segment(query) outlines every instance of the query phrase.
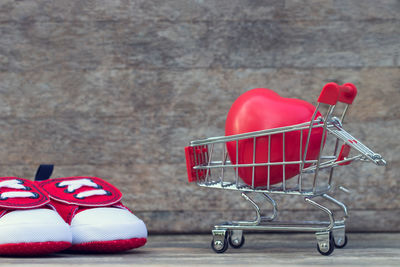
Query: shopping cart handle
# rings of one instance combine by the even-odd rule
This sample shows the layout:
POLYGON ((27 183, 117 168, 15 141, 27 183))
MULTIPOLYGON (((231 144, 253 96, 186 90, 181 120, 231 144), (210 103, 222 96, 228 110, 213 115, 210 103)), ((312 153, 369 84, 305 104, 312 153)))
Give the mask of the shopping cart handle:
POLYGON ((331 83, 327 83, 323 88, 318 99, 318 102, 330 105, 336 105, 337 102, 339 98, 339 93, 340 93, 339 89, 339 85, 335 84, 337 83, 329 82, 331 83))
POLYGON ((338 101, 344 103, 348 104, 352 104, 357 94, 357 89, 355 85, 351 83, 346 83, 337 87, 339 87, 339 96, 338 101))

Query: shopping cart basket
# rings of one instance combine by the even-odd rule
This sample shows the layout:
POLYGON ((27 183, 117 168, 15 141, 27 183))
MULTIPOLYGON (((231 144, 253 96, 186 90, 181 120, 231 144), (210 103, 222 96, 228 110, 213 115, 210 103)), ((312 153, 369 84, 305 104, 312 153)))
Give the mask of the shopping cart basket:
MULTIPOLYGON (((322 90, 310 122, 283 127, 227 136, 215 137, 193 141, 185 149, 188 176, 189 182, 196 182, 200 186, 210 188, 240 191, 243 198, 254 208, 256 215, 255 220, 243 221, 231 221, 216 225, 212 231, 213 238, 211 246, 215 252, 222 253, 226 251, 229 243, 232 248, 240 248, 244 243, 243 230, 315 232, 317 241, 317 250, 324 255, 330 255, 335 248, 343 248, 347 243, 347 237, 345 233, 345 221, 348 216, 347 206, 327 193, 335 187, 332 180, 335 167, 347 165, 354 161, 369 161, 381 166, 387 165, 385 161, 380 155, 375 153, 346 131, 342 127, 345 116, 357 93, 356 87, 352 84, 338 85, 334 83, 327 83, 322 90), (271 195, 278 194, 285 196, 297 195, 304 198, 305 202, 322 211, 330 219, 322 221, 318 220, 294 222, 282 222, 276 220, 278 212, 277 204, 271 195), (282 144, 283 160, 279 162, 272 162, 269 156, 267 162, 256 162, 255 152, 258 138, 267 139, 269 144, 276 134, 283 140, 282 144), (285 136, 294 131, 307 136, 307 142, 300 150, 299 160, 293 161, 285 160, 285 136), (270 183, 269 175, 265 176, 266 181, 265 186, 255 186, 255 169, 261 167, 268 169, 268 173, 273 166, 282 166, 282 181, 277 184, 270 183), (317 129, 323 133, 318 155, 316 159, 308 159, 307 154, 311 133, 317 129), (251 140, 253 145, 253 161, 249 163, 240 163, 238 158, 241 140, 251 140), (272 214, 268 216, 262 216, 260 203, 256 203, 254 195, 272 206, 272 214), (240 178, 239 168, 252 168, 252 183, 244 183, 240 178), (299 174, 289 180, 285 178, 285 166, 294 165, 299 166, 299 174), (228 142, 236 142, 236 160, 230 160, 226 147, 228 142), (339 216, 326 206, 317 202, 318 197, 339 208, 343 216, 339 216), (339 117, 333 115, 338 102, 344 104, 340 112, 336 112, 339 117), (324 116, 318 116, 320 108, 327 110, 324 116)), ((349 192, 345 187, 338 186, 342 191, 349 192)), ((272 152, 268 144, 268 155, 272 152)))

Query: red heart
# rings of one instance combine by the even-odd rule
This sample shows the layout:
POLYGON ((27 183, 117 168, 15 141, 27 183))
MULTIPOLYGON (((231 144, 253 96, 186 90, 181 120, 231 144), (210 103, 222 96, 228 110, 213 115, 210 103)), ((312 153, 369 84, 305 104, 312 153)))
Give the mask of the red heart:
MULTIPOLYGON (((282 97, 270 89, 258 88, 249 91, 243 94, 233 103, 228 114, 225 127, 225 135, 232 135, 274 128, 288 126, 310 121, 315 109, 314 105, 302 100, 282 97)), ((302 130, 303 134, 301 139, 301 130, 285 133, 285 161, 298 161, 302 156, 307 140, 308 130, 302 130), (300 142, 302 145, 302 151, 300 151, 300 142)), ((253 138, 240 140, 238 143, 238 160, 239 164, 249 164, 253 163, 253 138)), ((312 160, 317 158, 320 150, 323 128, 312 129, 307 154, 307 160, 312 160)), ((270 162, 283 162, 283 134, 273 134, 271 139, 270 162)), ((268 137, 264 136, 256 138, 256 148, 255 163, 264 163, 268 162, 268 137)), ((268 182, 268 166, 259 166, 255 167, 254 180, 254 186, 265 186, 268 182)), ((270 185, 282 182, 283 178, 283 165, 275 165, 270 167, 270 185)), ((242 180, 248 185, 252 185, 252 167, 239 167, 238 173, 242 180)), ((291 178, 299 173, 300 164, 290 164, 285 166, 285 179, 291 178)), ((236 141, 227 142, 227 150, 232 163, 236 165, 236 141)), ((322 115, 318 112, 317 117, 322 115)))

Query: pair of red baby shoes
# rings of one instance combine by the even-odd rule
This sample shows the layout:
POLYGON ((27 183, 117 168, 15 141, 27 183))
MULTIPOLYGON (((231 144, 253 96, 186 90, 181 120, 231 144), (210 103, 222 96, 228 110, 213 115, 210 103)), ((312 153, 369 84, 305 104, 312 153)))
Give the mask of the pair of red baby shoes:
POLYGON ((13 177, 0 177, 0 255, 40 255, 52 253, 67 249, 73 251, 107 253, 123 251, 143 246, 147 240, 147 230, 143 221, 138 218, 126 207, 121 202, 122 194, 117 188, 102 179, 94 177, 75 177, 48 179, 52 171, 52 165, 42 165, 39 169, 34 182, 26 179, 13 177))

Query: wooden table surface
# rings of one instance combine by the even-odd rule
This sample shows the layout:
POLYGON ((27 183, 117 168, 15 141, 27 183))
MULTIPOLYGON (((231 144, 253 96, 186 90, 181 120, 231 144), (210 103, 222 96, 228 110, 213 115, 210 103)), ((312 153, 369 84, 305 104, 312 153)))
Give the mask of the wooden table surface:
POLYGON ((400 233, 377 233, 373 234, 355 233, 350 233, 348 245, 343 249, 335 249, 331 256, 321 256, 316 249, 316 242, 313 234, 246 234, 246 244, 240 249, 229 248, 224 254, 216 254, 210 249, 211 235, 154 235, 149 237, 148 242, 144 247, 124 253, 107 255, 103 254, 76 254, 64 252, 45 257, 29 258, 16 258, 4 257, 0 258, 0 265, 26 266, 47 265, 57 266, 82 265, 89 266, 96 265, 105 266, 156 265, 160 266, 171 265, 183 265, 187 266, 206 265, 221 265, 252 266, 256 265, 273 266, 391 266, 400 266, 400 233))

